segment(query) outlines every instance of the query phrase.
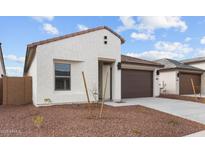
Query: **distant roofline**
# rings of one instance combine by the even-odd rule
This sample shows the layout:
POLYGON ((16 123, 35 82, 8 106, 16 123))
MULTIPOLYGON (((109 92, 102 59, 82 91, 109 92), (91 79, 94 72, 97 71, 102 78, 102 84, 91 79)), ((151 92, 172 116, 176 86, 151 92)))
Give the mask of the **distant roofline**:
POLYGON ((202 74, 204 71, 205 73, 205 70, 202 70, 198 69, 200 70, 196 69, 197 70, 193 69, 183 68, 176 67, 174 68, 165 68, 159 69, 160 72, 167 71, 174 71, 178 70, 181 71, 179 70, 185 71, 189 71, 202 74))
POLYGON ((205 70, 192 66, 185 64, 180 61, 179 61, 172 59, 167 58, 163 58, 163 59, 156 60, 156 62, 158 62, 162 64, 163 64, 163 60, 164 60, 168 61, 171 65, 169 67, 169 64, 166 65, 165 63, 165 68, 160 69, 160 71, 171 70, 188 70, 192 71, 191 70, 193 71, 204 72, 205 70), (178 63, 175 63, 176 62, 178 63), (172 65, 174 66, 171 66, 172 65))
POLYGON ((128 64, 133 64, 146 65, 153 66, 162 67, 165 66, 161 64, 156 62, 143 59, 135 57, 125 55, 121 54, 121 63, 128 64), (127 58, 125 57, 130 58, 134 60, 126 60, 122 58, 127 58))
POLYGON ((205 62, 205 57, 197 57, 195 58, 187 59, 179 61, 185 64, 191 64, 196 63, 205 62))

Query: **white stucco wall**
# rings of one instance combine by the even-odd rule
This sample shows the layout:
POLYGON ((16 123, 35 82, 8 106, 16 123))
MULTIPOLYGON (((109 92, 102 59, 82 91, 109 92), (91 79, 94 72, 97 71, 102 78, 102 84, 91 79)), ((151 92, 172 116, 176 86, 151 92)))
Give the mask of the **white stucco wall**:
POLYGON ((167 94, 179 94, 179 80, 177 76, 178 71, 167 71, 165 72, 160 72, 159 79, 160 84, 161 86, 163 82, 166 84, 165 89, 167 94))
POLYGON ((38 87, 37 80, 37 60, 36 56, 35 56, 29 70, 27 74, 28 76, 32 76, 32 98, 33 102, 37 102, 37 85, 38 87))
MULTIPOLYGON (((116 61, 113 65, 113 80, 112 84, 113 92, 113 100, 117 101, 121 100, 121 71, 117 69, 117 63, 121 61, 121 43, 120 39, 110 32, 105 29, 101 30, 58 41, 37 46, 36 53, 36 62, 37 70, 36 75, 34 69, 30 69, 28 75, 30 75, 35 79, 34 82, 36 81, 36 86, 32 89, 37 92, 35 93, 36 99, 33 100, 35 105, 45 105, 44 98, 50 98, 53 104, 67 103, 78 102, 83 102, 87 101, 81 73, 84 70, 89 91, 94 86, 98 87, 98 57, 114 59, 116 61), (71 64, 71 91, 55 91, 54 88, 54 61, 63 61, 71 64), (108 44, 104 45, 104 38, 105 34, 108 38, 108 44)), ((90 94, 90 98, 93 99, 91 95, 90 94)))
POLYGON ((1 74, 2 75, 4 75, 3 67, 1 62, 0 61, 0 78, 2 78, 1 74))
POLYGON ((0 57, 1 55, 0 62, 0 78, 2 78, 2 75, 6 75, 4 71, 4 68, 2 67, 5 67, 1 64, 4 63, 3 55, 1 54, 3 54, 1 46, 1 43, 0 45, 0 57))
MULTIPOLYGON (((201 94, 205 94, 205 73, 203 73, 201 77, 201 94)), ((192 66, 205 70, 205 62, 198 62, 200 63, 189 64, 192 66)))
POLYGON ((155 96, 155 97, 160 95, 160 86, 159 75, 157 75, 157 69, 154 69, 153 74, 153 96, 155 96))

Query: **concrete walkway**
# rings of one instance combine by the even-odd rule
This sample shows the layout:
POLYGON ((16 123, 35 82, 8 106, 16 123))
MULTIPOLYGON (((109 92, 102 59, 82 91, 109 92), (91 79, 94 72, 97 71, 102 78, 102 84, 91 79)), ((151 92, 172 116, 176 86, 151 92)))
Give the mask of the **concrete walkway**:
POLYGON ((199 131, 201 132, 192 133, 194 134, 187 135, 184 137, 205 137, 205 131, 199 131))
POLYGON ((178 100, 162 98, 154 98, 151 97, 147 98, 141 98, 129 99, 125 99, 122 101, 126 103, 120 103, 108 102, 105 104, 117 107, 118 106, 125 106, 136 105, 140 105, 151 108, 168 113, 174 115, 187 119, 195 121, 200 123, 205 124, 205 104, 198 103, 189 101, 178 100))

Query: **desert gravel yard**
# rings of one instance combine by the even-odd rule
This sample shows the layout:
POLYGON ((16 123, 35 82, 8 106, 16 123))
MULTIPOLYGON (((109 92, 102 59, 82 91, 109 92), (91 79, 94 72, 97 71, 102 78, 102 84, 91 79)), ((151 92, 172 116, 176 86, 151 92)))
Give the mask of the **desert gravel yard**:
POLYGON ((174 116, 145 107, 139 106, 119 107, 115 107, 105 106, 102 119, 97 119, 96 117, 99 113, 99 108, 95 105, 92 106, 92 115, 89 115, 88 108, 86 105, 65 105, 59 106, 41 107, 37 108, 32 105, 24 105, 20 106, 0 106, 0 136, 182 136, 197 132, 205 129, 204 125, 198 123, 174 116))

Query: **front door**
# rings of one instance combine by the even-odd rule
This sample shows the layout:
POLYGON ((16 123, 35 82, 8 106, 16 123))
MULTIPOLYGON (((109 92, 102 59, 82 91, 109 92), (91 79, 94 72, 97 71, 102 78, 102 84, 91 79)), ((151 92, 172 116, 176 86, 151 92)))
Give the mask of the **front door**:
POLYGON ((111 64, 107 64, 102 62, 99 62, 99 85, 98 83, 99 87, 99 99, 101 100, 104 96, 105 93, 105 98, 103 99, 107 100, 111 100, 112 98, 112 68, 111 64), (107 81, 106 83, 106 79, 107 77, 107 81))

